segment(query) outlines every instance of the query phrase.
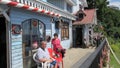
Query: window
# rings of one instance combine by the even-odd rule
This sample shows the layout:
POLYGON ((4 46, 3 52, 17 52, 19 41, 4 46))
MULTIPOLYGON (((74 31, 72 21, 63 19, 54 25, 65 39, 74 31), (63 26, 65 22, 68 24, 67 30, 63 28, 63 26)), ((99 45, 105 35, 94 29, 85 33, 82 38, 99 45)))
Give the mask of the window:
POLYGON ((82 17, 82 20, 84 16, 83 13, 79 13, 79 16, 77 16, 81 19, 82 17))
POLYGON ((64 40, 69 39, 69 23, 68 22, 64 22, 63 24, 62 22, 61 33, 61 39, 64 40))
POLYGON ((67 5, 67 11, 71 13, 72 13, 72 6, 68 4, 67 5))
POLYGON ((40 21, 36 19, 30 19, 25 21, 22 23, 22 40, 23 54, 23 58, 24 68, 29 68, 33 67, 34 64, 33 63, 32 58, 31 60, 32 56, 33 53, 35 52, 32 52, 36 50, 36 46, 33 44, 37 44, 38 45, 42 39, 43 41, 45 37, 45 28, 44 24, 40 21))

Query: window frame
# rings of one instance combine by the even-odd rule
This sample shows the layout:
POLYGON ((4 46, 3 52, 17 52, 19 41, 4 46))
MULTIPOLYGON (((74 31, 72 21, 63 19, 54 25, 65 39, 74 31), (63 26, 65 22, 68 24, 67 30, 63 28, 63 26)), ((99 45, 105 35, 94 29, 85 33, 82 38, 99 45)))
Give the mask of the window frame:
POLYGON ((61 25, 61 40, 68 40, 69 38, 69 23, 67 22, 62 22, 61 25))

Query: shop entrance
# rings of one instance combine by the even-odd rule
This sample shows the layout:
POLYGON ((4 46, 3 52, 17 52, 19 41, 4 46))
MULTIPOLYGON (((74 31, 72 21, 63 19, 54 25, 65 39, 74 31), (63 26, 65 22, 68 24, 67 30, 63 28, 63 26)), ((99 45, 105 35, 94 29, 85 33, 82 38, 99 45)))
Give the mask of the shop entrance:
POLYGON ((6 39, 6 27, 5 18, 1 16, 0 17, 0 68, 7 68, 7 52, 6 39))

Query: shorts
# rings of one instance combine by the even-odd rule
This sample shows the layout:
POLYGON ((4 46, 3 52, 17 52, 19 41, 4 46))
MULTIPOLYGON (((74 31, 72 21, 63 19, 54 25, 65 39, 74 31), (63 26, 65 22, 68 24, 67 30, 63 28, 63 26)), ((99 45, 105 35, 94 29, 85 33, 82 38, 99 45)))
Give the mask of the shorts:
POLYGON ((50 67, 55 66, 57 62, 55 61, 54 61, 50 63, 50 67))
POLYGON ((54 65, 56 64, 56 61, 54 61, 49 64, 54 65))

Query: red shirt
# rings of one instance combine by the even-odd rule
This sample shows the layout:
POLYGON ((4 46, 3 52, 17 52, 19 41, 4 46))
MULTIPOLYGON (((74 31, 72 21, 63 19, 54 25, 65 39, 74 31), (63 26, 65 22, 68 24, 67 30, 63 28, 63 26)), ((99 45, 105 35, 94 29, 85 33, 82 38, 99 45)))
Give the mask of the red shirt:
POLYGON ((60 48, 62 49, 62 47, 60 43, 60 41, 57 37, 57 39, 52 39, 53 50, 56 52, 57 52, 57 49, 60 48))

